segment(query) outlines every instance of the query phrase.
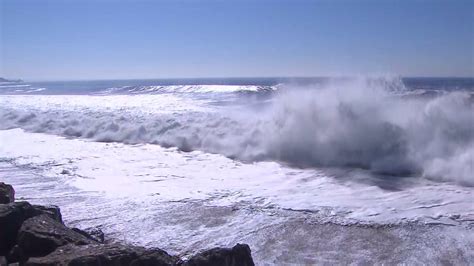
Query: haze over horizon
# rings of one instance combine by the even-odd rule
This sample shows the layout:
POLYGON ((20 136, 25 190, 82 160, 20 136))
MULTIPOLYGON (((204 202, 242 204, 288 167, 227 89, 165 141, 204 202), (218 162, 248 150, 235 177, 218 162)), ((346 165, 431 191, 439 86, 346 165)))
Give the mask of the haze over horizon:
POLYGON ((172 78, 288 77, 343 76, 389 74, 410 77, 426 76, 439 77, 474 77, 474 66, 473 1, 340 1, 336 2, 324 1, 203 1, 114 1, 0 0, 0 77, 33 80, 137 79, 172 78))

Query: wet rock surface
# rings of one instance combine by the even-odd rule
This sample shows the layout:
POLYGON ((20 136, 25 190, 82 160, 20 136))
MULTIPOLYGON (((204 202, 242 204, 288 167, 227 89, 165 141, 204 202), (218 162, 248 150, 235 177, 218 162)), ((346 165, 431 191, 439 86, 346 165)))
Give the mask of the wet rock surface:
MULTIPOLYGON (((199 266, 210 265, 235 266, 239 265, 246 266, 254 265, 249 246, 245 244, 238 244, 231 248, 216 248, 202 252, 185 261, 162 250, 157 248, 150 249, 136 246, 111 243, 106 243, 103 232, 98 228, 79 229, 66 227, 63 222, 60 210, 57 206, 46 206, 32 205, 26 201, 22 202, 4 201, 8 203, 0 203, 0 252, 0 265, 11 263, 20 263, 20 265, 156 265, 192 265, 199 266)), ((0 182, 0 197, 14 199, 14 189, 9 185, 0 182)))
POLYGON ((59 207, 52 205, 48 206, 34 205, 33 206, 38 214, 44 214, 48 216, 54 220, 59 222, 63 224, 62 215, 59 208, 59 207))
POLYGON ((99 243, 104 243, 105 241, 105 236, 101 229, 93 227, 93 228, 80 229, 78 228, 72 228, 72 230, 84 236, 89 239, 99 243))
POLYGON ((198 254, 186 261, 183 265, 188 266, 211 266, 227 265, 238 266, 253 266, 254 263, 251 257, 251 251, 248 245, 244 244, 238 244, 232 248, 216 248, 202 252, 198 254))
POLYGON ((0 230, 0 256, 8 254, 12 247, 15 245, 18 232, 23 223, 30 218, 40 215, 46 216, 60 224, 62 224, 62 220, 59 208, 55 207, 34 206, 27 202, 13 202, 15 203, 4 204, 0 204, 0 228, 3 230, 0 230))
POLYGON ((3 230, 0 230, 0 256, 8 254, 9 250, 15 245, 17 233, 24 221, 36 214, 36 212, 33 206, 27 202, 17 202, 13 203, 5 204, 0 204, 0 228, 3 230))
POLYGON ((12 186, 11 185, 0 182, 0 204, 6 204, 14 202, 15 198, 15 192, 12 186))
POLYGON ((49 265, 138 265, 175 265, 180 262, 179 258, 174 257, 159 249, 147 249, 139 247, 128 246, 113 244, 95 244, 79 246, 71 244, 58 248, 53 252, 46 256, 38 258, 31 258, 25 265, 40 265, 44 266, 49 265))
POLYGON ((17 236, 17 244, 25 257, 23 259, 30 257, 44 256, 52 252, 59 247, 68 244, 83 245, 95 243, 96 242, 80 234, 58 222, 46 215, 39 215, 26 220, 21 227, 17 236))

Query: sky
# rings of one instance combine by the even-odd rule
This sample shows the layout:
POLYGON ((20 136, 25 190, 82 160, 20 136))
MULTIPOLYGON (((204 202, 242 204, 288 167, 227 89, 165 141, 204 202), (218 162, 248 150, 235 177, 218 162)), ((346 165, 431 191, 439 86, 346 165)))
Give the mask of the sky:
POLYGON ((119 0, 0 0, 0 77, 34 80, 126 79, 153 78, 248 77, 283 77, 373 75, 387 74, 409 76, 474 77, 474 0, 423 1, 419 0, 366 0, 302 1, 298 0, 278 1, 261 0, 217 1, 177 0, 171 1, 119 0))

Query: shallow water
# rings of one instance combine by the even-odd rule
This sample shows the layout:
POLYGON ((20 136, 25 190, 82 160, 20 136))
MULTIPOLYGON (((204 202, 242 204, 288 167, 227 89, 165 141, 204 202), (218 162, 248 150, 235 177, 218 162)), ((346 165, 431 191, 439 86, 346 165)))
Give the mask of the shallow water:
POLYGON ((467 265, 474 260, 472 227, 474 220, 464 222, 462 227, 457 219, 452 219, 450 225, 442 224, 414 222, 391 224, 379 224, 343 223, 321 212, 287 210, 274 206, 263 206, 255 202, 243 201, 230 202, 224 205, 215 203, 213 199, 185 199, 173 201, 164 201, 157 199, 145 199, 138 196, 124 197, 107 195, 107 193, 82 190, 69 185, 61 180, 38 175, 36 170, 14 167, 3 162, 0 167, 0 179, 14 185, 19 199, 41 204, 55 204, 60 205, 66 225, 81 227, 98 226, 105 232, 108 238, 146 246, 160 247, 173 254, 187 256, 199 250, 219 246, 231 246, 238 242, 247 243, 251 246, 254 259, 258 265, 289 264, 344 264, 348 263, 365 264, 394 264, 398 263, 419 264, 444 264, 467 265))

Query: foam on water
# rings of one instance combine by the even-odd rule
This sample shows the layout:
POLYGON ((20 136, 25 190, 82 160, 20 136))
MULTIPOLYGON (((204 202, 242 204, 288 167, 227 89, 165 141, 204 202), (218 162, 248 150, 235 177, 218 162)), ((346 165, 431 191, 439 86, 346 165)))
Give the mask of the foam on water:
POLYGON ((277 86, 259 86, 249 85, 245 86, 233 85, 163 85, 161 86, 126 86, 114 88, 109 88, 102 91, 98 92, 98 94, 137 94, 170 93, 224 93, 247 92, 269 92, 277 90, 277 86))
POLYGON ((104 142, 120 142, 130 144, 145 143, 158 144, 165 147, 176 147, 184 152, 198 150, 218 154, 248 162, 259 161, 278 161, 299 167, 354 167, 371 170, 375 174, 406 176, 422 176, 430 179, 453 182, 463 185, 474 185, 473 167, 474 149, 474 103, 472 93, 463 91, 447 92, 441 96, 425 98, 399 96, 406 90, 400 82, 362 79, 328 83, 315 89, 310 87, 285 89, 269 98, 259 99, 246 98, 243 105, 218 105, 223 99, 214 94, 204 97, 167 93, 155 95, 71 96, 60 95, 48 96, 1 96, 0 128, 6 129, 19 127, 31 131, 86 138, 104 142))
MULTIPOLYGON (((43 176, 40 169, 60 167, 61 163, 51 161, 39 165, 17 166, 6 165, 0 162, 0 179, 14 185, 17 192, 17 198, 39 204, 55 204, 60 206, 66 224, 76 227, 98 226, 105 232, 107 239, 119 240, 152 247, 159 247, 172 254, 187 256, 199 250, 212 248, 216 246, 232 246, 236 243, 248 243, 252 250, 252 256, 257 265, 292 264, 364 264, 441 264, 448 261, 457 265, 468 265, 474 258, 474 235, 468 226, 453 226, 458 224, 465 225, 468 221, 460 222, 460 216, 455 215, 450 218, 440 217, 430 224, 416 223, 407 223, 383 225, 340 222, 332 217, 338 215, 325 212, 318 212, 307 210, 298 211, 279 208, 273 205, 264 206, 258 198, 248 201, 234 201, 228 200, 223 204, 215 204, 221 198, 229 197, 229 193, 220 193, 205 199, 188 198, 177 201, 163 201, 157 193, 146 196, 138 190, 133 194, 111 194, 106 192, 82 190, 63 181, 72 179, 68 174, 43 176)), ((114 182, 112 177, 99 190, 104 190, 114 182)))
POLYGON ((171 201, 212 199, 213 204, 227 205, 239 202, 251 202, 262 207, 276 207, 285 209, 319 211, 327 214, 340 222, 360 221, 371 222, 394 223, 411 220, 434 221, 444 220, 451 224, 474 218, 474 209, 472 205, 473 192, 471 188, 420 180, 410 183, 392 183, 390 187, 369 178, 369 173, 362 171, 337 171, 333 169, 297 169, 286 167, 274 162, 265 162, 249 164, 240 163, 222 156, 199 152, 182 153, 172 149, 165 149, 155 145, 128 145, 116 143, 102 143, 37 134, 27 133, 15 128, 15 130, 0 131, 0 154, 18 166, 31 167, 39 170, 45 176, 60 178, 65 182, 86 191, 97 191, 113 198, 131 197, 146 202, 150 200, 171 201), (458 217, 454 221, 449 217, 458 217))

